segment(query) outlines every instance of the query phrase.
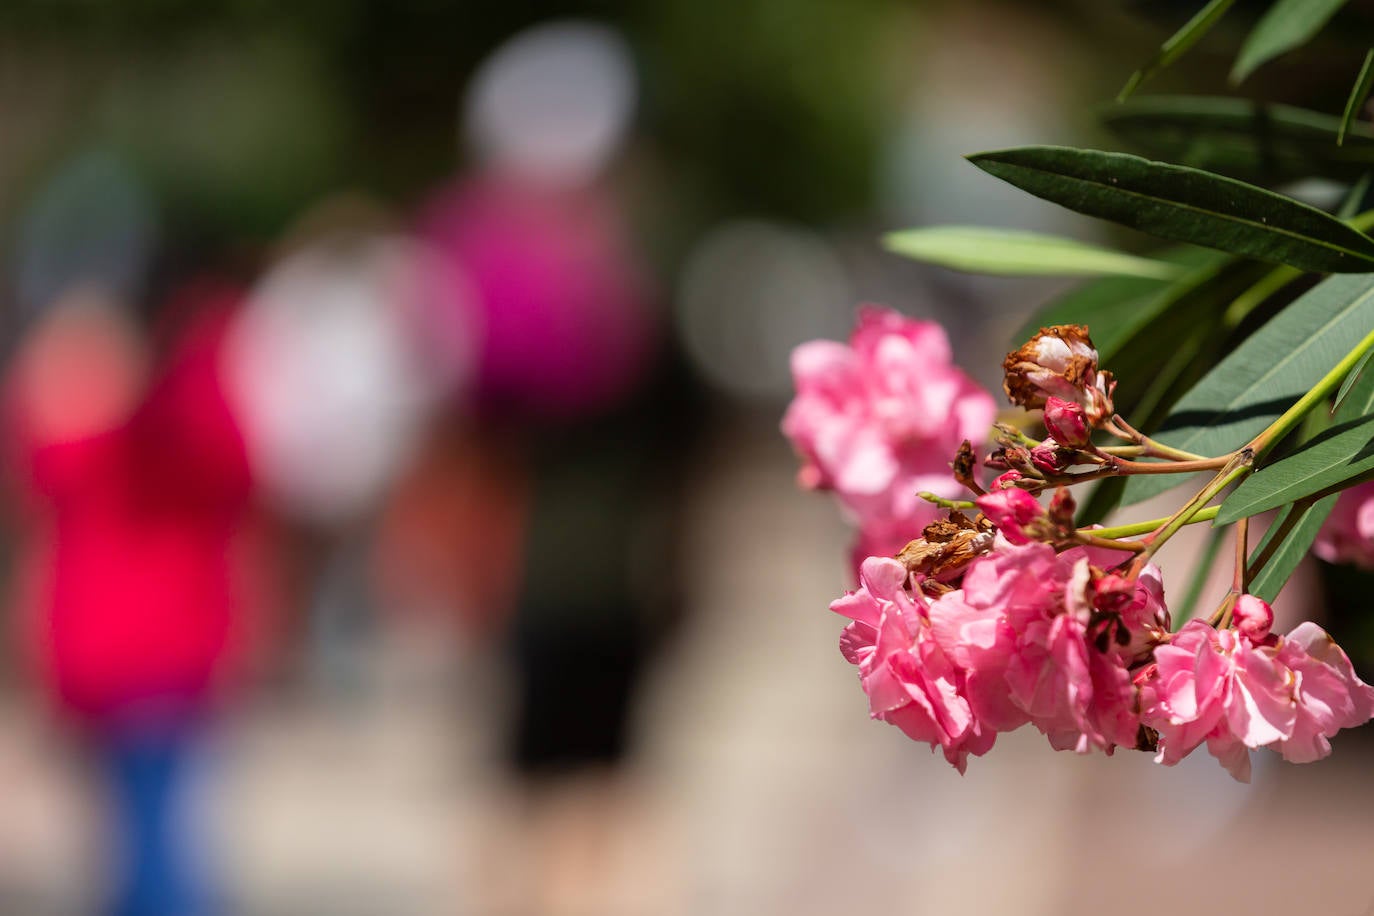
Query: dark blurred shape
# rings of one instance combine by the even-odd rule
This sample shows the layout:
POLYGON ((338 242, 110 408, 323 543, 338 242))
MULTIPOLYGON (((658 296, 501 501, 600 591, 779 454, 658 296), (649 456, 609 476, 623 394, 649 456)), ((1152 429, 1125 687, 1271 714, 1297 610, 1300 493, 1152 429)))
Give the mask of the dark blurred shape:
POLYGON ((56 301, 63 293, 80 286, 96 288, 120 302, 135 302, 146 290, 159 231, 157 215, 147 193, 123 161, 111 153, 97 150, 83 154, 68 162, 32 202, 20 227, 14 266, 18 304, 24 317, 32 319, 39 309, 56 301))

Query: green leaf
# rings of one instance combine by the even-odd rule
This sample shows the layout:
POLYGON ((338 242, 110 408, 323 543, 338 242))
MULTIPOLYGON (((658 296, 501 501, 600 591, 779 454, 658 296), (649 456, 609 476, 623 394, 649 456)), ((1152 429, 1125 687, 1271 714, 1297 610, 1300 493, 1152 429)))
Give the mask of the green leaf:
POLYGON ((1347 135, 1355 121, 1358 114, 1374 85, 1374 49, 1370 49, 1367 53, 1356 81, 1348 98, 1337 139, 1337 146, 1343 146, 1347 135))
MULTIPOLYGON (((1170 446, 1203 455, 1219 456, 1244 445, 1321 380, 1374 325, 1374 275, 1329 277, 1286 307, 1241 344, 1192 387, 1173 408, 1155 438, 1170 446)), ((1137 475, 1128 482, 1123 504, 1133 504, 1193 479, 1193 475, 1137 475)))
POLYGON ((889 251, 917 260, 971 273, 1017 276, 1045 275, 1054 276, 1110 275, 1163 279, 1177 275, 1180 269, 1168 263, 1131 255, 1066 238, 1025 231, 969 226, 936 226, 889 233, 883 237, 883 244, 889 251))
POLYGON ((1104 106, 1097 112, 1101 124, 1133 146, 1162 159, 1256 183, 1274 184, 1316 175, 1353 183, 1374 167, 1374 131, 1366 124, 1353 124, 1343 147, 1333 142, 1343 125, 1340 117, 1295 107, 1228 97, 1162 95, 1141 97, 1119 105, 1104 106))
POLYGON ((1239 485, 1224 502, 1215 524, 1226 524, 1312 495, 1338 489, 1348 482, 1374 470, 1374 415, 1350 421, 1331 428, 1285 457, 1258 470, 1239 485))
POLYGON ((1333 494, 1311 504, 1298 504, 1286 506, 1271 526, 1257 549, 1258 555, 1270 550, 1270 540, 1281 535, 1281 539, 1261 568, 1249 577, 1248 592, 1270 603, 1277 598, 1281 590, 1306 555, 1325 521, 1334 507, 1337 497, 1333 494), (1290 522, 1289 517, 1295 512, 1300 514, 1290 522))
POLYGON ((1374 356, 1374 351, 1369 351, 1346 377, 1333 402, 1333 411, 1339 409, 1352 389, 1362 376, 1367 365, 1374 356))
POLYGON ((1186 167, 1151 161, 1133 155, 1062 147, 1032 146, 976 154, 968 158, 978 167, 1030 193, 1082 213, 1118 222, 1151 234, 1315 272, 1354 272, 1374 270, 1374 240, 1322 211, 1292 199, 1240 181, 1186 167))
POLYGON ((1041 327, 1058 324, 1084 324, 1089 326, 1094 344, 1104 362, 1110 361, 1135 331, 1148 324, 1186 293, 1212 277, 1230 260, 1227 256, 1207 249, 1180 246, 1158 253, 1159 262, 1167 263, 1177 276, 1172 283, 1136 277, 1106 277, 1073 289, 1038 311, 1018 329, 1011 343, 1014 348, 1027 340, 1041 327))
POLYGON ((1374 180, 1374 173, 1366 172, 1351 187, 1336 214, 1337 218, 1345 222, 1350 222, 1358 217, 1362 209, 1366 197, 1374 180))
MULTIPOLYGON (((1332 418, 1335 423, 1342 423, 1374 413, 1374 372, 1361 371, 1359 366, 1350 374, 1356 378, 1348 390, 1339 398, 1333 412, 1332 418)), ((1361 367, 1369 362, 1367 357, 1361 364, 1361 367)))
POLYGON ((1170 65, 1200 39, 1233 4, 1234 0, 1211 0, 1165 42, 1151 59, 1132 75, 1117 97, 1119 101, 1123 101, 1130 96, 1137 87, 1159 70, 1170 65))
POLYGON ((1244 42, 1230 75, 1231 82, 1237 85, 1264 63, 1310 41, 1347 0, 1277 0, 1257 23, 1244 42))

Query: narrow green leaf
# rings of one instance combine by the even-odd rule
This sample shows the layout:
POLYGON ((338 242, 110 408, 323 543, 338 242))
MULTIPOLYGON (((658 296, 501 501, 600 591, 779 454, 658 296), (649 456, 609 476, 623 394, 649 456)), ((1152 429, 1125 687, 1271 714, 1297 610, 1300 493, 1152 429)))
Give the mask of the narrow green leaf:
POLYGON ((1374 470, 1374 417, 1365 417, 1334 426, 1285 457, 1258 470, 1239 485, 1224 502, 1215 523, 1226 524, 1319 493, 1329 491, 1374 470))
POLYGON ((1277 0, 1260 19, 1245 40, 1230 75, 1231 82, 1237 85, 1264 63, 1310 41, 1347 0, 1277 0))
POLYGON ((1177 31, 1164 42, 1154 56, 1132 75, 1117 97, 1122 102, 1131 95, 1138 86, 1159 70, 1170 65, 1202 37, 1224 14, 1235 0, 1211 0, 1177 31))
POLYGON ((1063 276, 1110 275, 1164 279, 1177 275, 1180 269, 1168 263, 1135 256, 1066 238, 1025 231, 971 226, 933 226, 889 233, 883 237, 883 244, 889 251, 917 260, 971 273, 1016 276, 1063 276))
POLYGON ((1370 49, 1367 53, 1358 76, 1347 101, 1337 139, 1337 146, 1344 145, 1345 139, 1374 85, 1374 49, 1370 49))
POLYGON ((1364 208, 1364 202, 1374 178, 1374 173, 1366 172, 1358 178, 1347 194, 1336 214, 1337 218, 1349 223, 1356 218, 1364 208))
POLYGON ((1180 246, 1156 254, 1159 261, 1168 264, 1177 276, 1172 283, 1137 277, 1107 277, 1077 287, 1040 309, 1018 329, 1010 344, 1017 347, 1043 326, 1059 324, 1084 324, 1089 326, 1094 343, 1102 360, 1107 363, 1117 354, 1122 343, 1140 328, 1148 324, 1182 296, 1215 275, 1230 259, 1223 254, 1202 248, 1180 246))
POLYGON ((1132 155, 1062 147, 1032 146, 976 154, 968 157, 976 166, 1030 193, 1082 213, 1118 222, 1151 234, 1315 272, 1356 272, 1374 270, 1374 240, 1314 207, 1249 184, 1191 168, 1146 160, 1132 155))
POLYGON ((1307 505, 1288 505, 1277 517, 1257 549, 1257 554, 1268 550, 1270 539, 1283 532, 1283 540, 1275 547, 1262 567, 1250 576, 1248 591, 1266 601, 1273 602, 1308 552, 1322 525, 1334 507, 1338 496, 1334 494, 1307 505), (1291 522, 1286 521, 1292 512, 1300 512, 1299 516, 1291 522))
MULTIPOLYGON (((1374 372, 1356 370, 1352 372, 1352 376, 1356 376, 1354 382, 1339 400, 1333 411, 1332 420, 1338 424, 1369 415, 1374 412, 1374 372)), ((1367 357, 1364 362, 1369 362, 1367 357)))
POLYGON ((1345 399, 1362 375, 1367 365, 1374 356, 1374 350, 1365 355, 1355 367, 1349 373, 1338 392, 1333 403, 1333 411, 1339 409, 1345 399))
POLYGON ((1160 95, 1139 97, 1123 104, 1104 106, 1097 111, 1100 122, 1127 143, 1158 158, 1268 186, 1314 175, 1352 183, 1374 168, 1374 129, 1363 123, 1352 124, 1343 147, 1333 142, 1343 125, 1340 117, 1295 107, 1232 97, 1160 95))
MULTIPOLYGON (((1299 399, 1331 369, 1374 325, 1374 274, 1330 277, 1284 308, 1205 375, 1178 401, 1155 438, 1171 446, 1202 455, 1219 456, 1242 446, 1299 399)), ((1137 475, 1128 482, 1123 504, 1138 502, 1192 479, 1192 475, 1137 475)))

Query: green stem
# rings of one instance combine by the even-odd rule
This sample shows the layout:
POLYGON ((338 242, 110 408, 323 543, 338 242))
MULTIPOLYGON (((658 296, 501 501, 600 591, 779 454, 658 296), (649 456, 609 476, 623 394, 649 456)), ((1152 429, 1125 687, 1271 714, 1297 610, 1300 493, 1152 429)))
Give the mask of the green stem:
POLYGON ((1153 463, 1139 462, 1121 459, 1113 462, 1113 466, 1121 473, 1127 475, 1181 473, 1191 473, 1222 468, 1230 459, 1230 455, 1198 460, 1172 460, 1167 462, 1153 463))
POLYGON ((1304 271, 1284 265, 1274 268, 1236 298, 1227 309, 1222 318, 1222 324, 1228 328, 1235 328, 1251 311, 1289 283, 1303 275, 1304 271))
POLYGON ((1249 473, 1254 458, 1248 449, 1243 449, 1233 455, 1227 465, 1214 477, 1212 481, 1182 507, 1160 528, 1143 539, 1147 547, 1137 561, 1141 567, 1156 552, 1179 530, 1183 527, 1214 497, 1232 483, 1249 473))
POLYGON ((973 509, 977 507, 975 502, 964 500, 957 500, 944 498, 928 491, 922 491, 917 494, 919 498, 931 503, 942 508, 951 509, 973 509))
POLYGON ((1337 388, 1368 351, 1374 348, 1374 330, 1372 330, 1340 360, 1315 386, 1264 430, 1251 440, 1246 446, 1256 458, 1262 456, 1300 423, 1306 413, 1325 400, 1328 395, 1337 388))
MULTIPOLYGON (((1088 529, 1078 529, 1082 532, 1090 533, 1096 537, 1109 539, 1135 536, 1148 534, 1166 524, 1170 520, 1169 516, 1140 522, 1102 528, 1088 529)), ((1201 509, 1190 518, 1187 524, 1199 523, 1213 520, 1220 511, 1220 506, 1212 506, 1201 509)))
POLYGON ((1096 530, 1075 530, 1075 539, 1078 543, 1110 550, 1114 550, 1139 553, 1145 549, 1141 541, 1124 541, 1096 536, 1096 530))

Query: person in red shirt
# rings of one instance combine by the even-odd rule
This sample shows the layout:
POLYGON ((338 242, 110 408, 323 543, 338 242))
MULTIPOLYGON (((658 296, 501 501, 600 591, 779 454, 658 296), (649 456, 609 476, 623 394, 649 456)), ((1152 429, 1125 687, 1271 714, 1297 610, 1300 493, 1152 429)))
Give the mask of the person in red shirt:
POLYGON ((236 656, 238 613, 246 581, 237 562, 253 487, 242 436, 224 397, 217 363, 228 316, 238 297, 234 290, 202 282, 182 291, 163 311, 180 327, 158 359, 127 314, 95 288, 69 290, 45 311, 16 354, 6 393, 8 446, 27 526, 18 569, 24 635, 41 680, 61 714, 81 727, 109 779, 123 864, 113 913, 193 916, 213 910, 192 841, 179 833, 185 820, 180 803, 192 771, 201 732, 236 656))

